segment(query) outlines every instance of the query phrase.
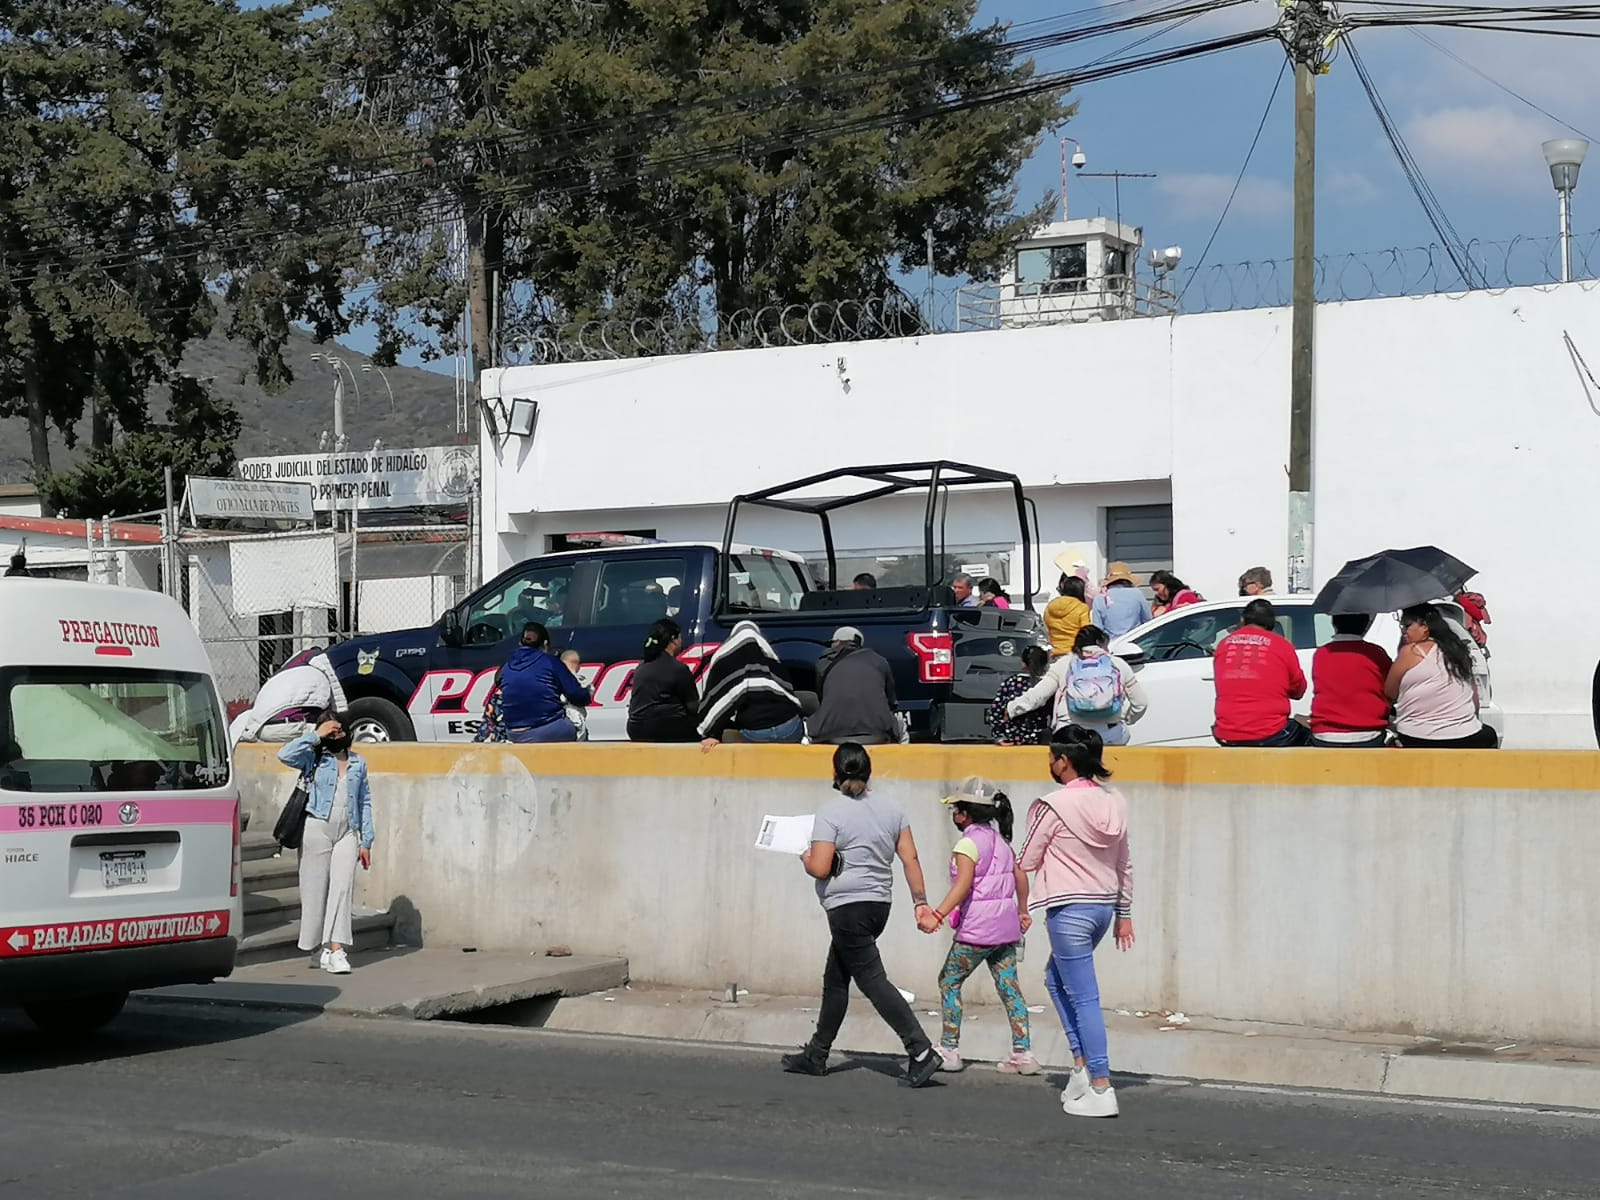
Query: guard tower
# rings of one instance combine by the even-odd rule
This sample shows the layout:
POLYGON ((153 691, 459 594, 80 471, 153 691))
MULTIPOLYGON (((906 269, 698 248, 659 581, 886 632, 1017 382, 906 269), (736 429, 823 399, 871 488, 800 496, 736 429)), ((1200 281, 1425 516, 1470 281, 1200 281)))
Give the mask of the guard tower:
POLYGON ((1065 323, 1125 319, 1149 311, 1140 304, 1136 275, 1143 230, 1100 216, 1050 222, 1018 245, 1009 267, 999 279, 999 325, 1006 328, 1065 323))

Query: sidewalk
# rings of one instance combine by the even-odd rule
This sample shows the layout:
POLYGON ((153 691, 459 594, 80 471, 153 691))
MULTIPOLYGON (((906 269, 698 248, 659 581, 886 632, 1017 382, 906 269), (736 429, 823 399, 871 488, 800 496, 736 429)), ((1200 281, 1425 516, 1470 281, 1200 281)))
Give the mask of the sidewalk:
POLYGON ((624 984, 629 976, 626 959, 585 956, 554 957, 516 952, 467 952, 453 948, 396 948, 352 954, 353 973, 341 976, 327 974, 310 965, 309 956, 242 967, 226 980, 207 985, 187 985, 137 993, 142 1000, 292 1010, 310 1010, 357 1016, 396 1016, 422 1020, 468 1016, 483 1009, 579 995, 624 984))
MULTIPOLYGON (((1119 1012, 1107 1014, 1113 1068, 1119 1073, 1246 1084, 1556 1108, 1600 1110, 1600 1051, 1565 1047, 1457 1045, 1420 1038, 1357 1034, 1298 1027, 1119 1012)), ((792 1049, 809 1039, 816 1018, 818 998, 742 994, 734 1005, 700 992, 636 985, 559 1002, 544 1028, 574 1032, 762 1045, 792 1049)), ((989 1064, 1010 1051, 1009 1026, 1000 1008, 967 1004, 961 1049, 965 1058, 989 1064)), ((850 1011, 835 1050, 839 1052, 901 1054, 901 1045, 858 993, 853 993, 850 1011)), ((1072 1061, 1056 1013, 1049 1008, 1030 1012, 1034 1053, 1047 1068, 1064 1068, 1072 1061)), ((912 1006, 931 1038, 939 1039, 937 995, 918 995, 912 1006)))

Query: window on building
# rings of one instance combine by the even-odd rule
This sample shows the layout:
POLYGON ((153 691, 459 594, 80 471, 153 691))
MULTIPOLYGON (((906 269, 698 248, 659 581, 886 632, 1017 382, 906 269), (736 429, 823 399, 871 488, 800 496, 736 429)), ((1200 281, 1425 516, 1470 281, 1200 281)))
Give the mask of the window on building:
POLYGON ((1114 280, 1127 274, 1127 250, 1119 248, 1107 247, 1104 256, 1104 274, 1109 278, 1114 280))
POLYGON ((1147 578, 1151 572, 1159 569, 1174 570, 1173 554, 1172 508, 1169 504, 1113 506, 1106 510, 1106 541, 1108 562, 1125 561, 1133 573, 1147 578))
POLYGON ((1021 295, 1045 295, 1084 291, 1087 280, 1087 247, 1082 243, 1062 246, 1033 248, 1019 251, 1016 256, 1017 293, 1021 295))

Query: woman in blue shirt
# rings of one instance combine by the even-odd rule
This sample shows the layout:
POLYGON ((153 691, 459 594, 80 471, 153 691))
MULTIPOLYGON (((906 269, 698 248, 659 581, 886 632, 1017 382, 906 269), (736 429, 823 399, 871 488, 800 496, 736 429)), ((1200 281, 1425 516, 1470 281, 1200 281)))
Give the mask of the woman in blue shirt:
POLYGON ((591 701, 591 694, 549 649, 549 634, 545 625, 533 621, 524 628, 521 644, 514 650, 501 673, 501 706, 508 740, 515 743, 548 743, 577 741, 577 729, 564 711, 564 702, 587 708, 591 701))

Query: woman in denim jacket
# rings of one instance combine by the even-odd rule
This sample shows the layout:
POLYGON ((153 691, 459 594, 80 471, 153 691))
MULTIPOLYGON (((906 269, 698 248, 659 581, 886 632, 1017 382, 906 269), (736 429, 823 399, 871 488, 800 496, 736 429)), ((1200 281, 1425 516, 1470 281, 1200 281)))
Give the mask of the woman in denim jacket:
POLYGON ((352 912, 357 860, 365 870, 370 867, 370 851, 375 837, 367 765, 361 755, 350 753, 349 715, 323 712, 315 730, 285 745, 279 752, 280 761, 302 773, 308 780, 307 813, 299 860, 299 877, 302 911, 298 946, 305 951, 320 950, 316 965, 333 974, 351 973, 347 950, 352 940, 352 912))

